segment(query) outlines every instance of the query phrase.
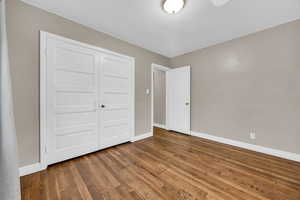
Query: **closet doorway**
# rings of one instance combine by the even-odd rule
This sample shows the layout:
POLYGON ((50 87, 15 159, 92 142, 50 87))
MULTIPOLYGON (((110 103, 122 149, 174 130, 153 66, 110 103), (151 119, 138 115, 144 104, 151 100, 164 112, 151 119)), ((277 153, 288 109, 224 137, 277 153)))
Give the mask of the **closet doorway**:
POLYGON ((76 157, 102 149, 127 142, 132 140, 135 131, 134 120, 134 59, 130 57, 68 39, 49 33, 41 32, 41 88, 40 86, 41 106, 41 162, 44 168, 48 165, 76 157))

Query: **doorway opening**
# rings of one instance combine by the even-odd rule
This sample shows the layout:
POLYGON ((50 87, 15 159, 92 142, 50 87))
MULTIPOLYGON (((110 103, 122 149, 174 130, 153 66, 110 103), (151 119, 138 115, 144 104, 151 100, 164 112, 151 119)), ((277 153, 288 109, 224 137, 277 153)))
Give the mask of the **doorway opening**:
POLYGON ((152 107, 151 126, 151 130, 153 134, 154 127, 170 130, 190 135, 190 108, 191 110, 190 101, 190 66, 181 67, 173 69, 163 66, 155 64, 152 64, 151 73, 151 92, 151 103, 152 107))
POLYGON ((151 80, 152 84, 151 94, 152 108, 152 118, 151 122, 152 134, 153 132, 153 128, 156 127, 164 129, 167 129, 167 91, 166 76, 166 72, 170 70, 170 68, 163 66, 155 64, 152 64, 151 74, 152 76, 151 80))

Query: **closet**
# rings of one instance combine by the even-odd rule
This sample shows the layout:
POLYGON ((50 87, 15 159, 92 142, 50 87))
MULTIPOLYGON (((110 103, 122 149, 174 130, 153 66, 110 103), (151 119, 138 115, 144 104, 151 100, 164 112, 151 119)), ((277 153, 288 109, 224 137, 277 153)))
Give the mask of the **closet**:
POLYGON ((46 165, 52 164, 116 145, 130 141, 134 135, 134 59, 130 57, 68 39, 49 33, 41 32, 41 144, 41 161, 46 165))

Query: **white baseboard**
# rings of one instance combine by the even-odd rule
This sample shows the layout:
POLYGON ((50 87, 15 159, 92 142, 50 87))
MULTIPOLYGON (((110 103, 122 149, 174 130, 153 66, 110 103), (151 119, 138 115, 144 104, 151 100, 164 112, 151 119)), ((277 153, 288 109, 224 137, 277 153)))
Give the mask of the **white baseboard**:
MULTIPOLYGON (((47 168, 45 167, 44 167, 40 164, 42 163, 35 163, 35 164, 24 166, 19 168, 19 172, 20 176, 24 176, 38 172, 43 170, 47 168)), ((152 132, 150 132, 148 133, 136 136, 132 138, 131 142, 134 142, 148 138, 153 136, 152 132)))
POLYGON ((153 126, 156 127, 164 129, 166 129, 166 126, 162 124, 154 123, 153 126))
POLYGON ((153 134, 154 133, 151 132, 147 133, 133 137, 131 141, 132 142, 134 142, 148 138, 153 136, 153 134))
POLYGON ((19 172, 20 176, 23 176, 31 174, 44 170, 41 165, 40 163, 34 163, 36 164, 29 165, 19 168, 19 172))
POLYGON ((194 136, 210 140, 226 144, 242 148, 258 152, 274 156, 286 159, 295 161, 300 162, 300 155, 295 153, 287 152, 270 148, 265 147, 247 143, 233 140, 225 138, 215 136, 207 134, 192 131, 190 135, 194 136))
MULTIPOLYGON (((300 162, 300 155, 295 153, 287 152, 270 148, 260 146, 243 142, 233 140, 202 133, 191 131, 191 135, 194 136, 226 144, 246 149, 266 154, 286 159, 291 160, 298 162, 300 162)), ((44 169, 40 163, 34 163, 36 164, 29 165, 19 168, 19 172, 20 176, 23 176, 38 172, 44 170, 44 169)), ((132 138, 131 142, 134 142, 148 138, 153 136, 153 132, 151 132, 136 136, 132 138)))

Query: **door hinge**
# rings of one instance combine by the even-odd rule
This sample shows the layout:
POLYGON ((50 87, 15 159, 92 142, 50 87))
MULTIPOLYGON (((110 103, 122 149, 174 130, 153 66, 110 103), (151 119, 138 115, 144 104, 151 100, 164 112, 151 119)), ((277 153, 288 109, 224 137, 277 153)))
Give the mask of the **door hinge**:
POLYGON ((45 148, 45 152, 47 155, 48 152, 47 145, 45 148))

